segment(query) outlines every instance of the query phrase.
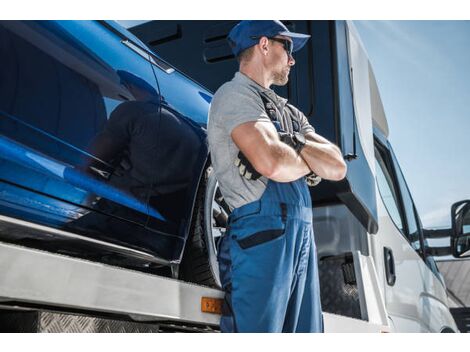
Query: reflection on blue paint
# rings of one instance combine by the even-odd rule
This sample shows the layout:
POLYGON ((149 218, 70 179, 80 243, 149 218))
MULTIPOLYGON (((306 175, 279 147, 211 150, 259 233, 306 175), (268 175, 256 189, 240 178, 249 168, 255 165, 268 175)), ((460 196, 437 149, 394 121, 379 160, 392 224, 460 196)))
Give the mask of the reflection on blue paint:
POLYGON ((210 104, 212 100, 212 96, 201 91, 199 91, 199 95, 207 102, 210 104))
MULTIPOLYGON (((147 212, 147 205, 136 198, 133 197, 126 193, 119 190, 112 186, 103 183, 91 177, 84 172, 73 167, 66 167, 64 171, 64 179, 71 184, 77 187, 87 190, 107 199, 111 200, 117 203, 122 204, 132 209, 145 213, 147 212)), ((152 208, 152 215, 160 220, 165 221, 165 218, 155 210, 152 208)))
MULTIPOLYGON (((5 137, 0 136, 0 154, 4 158, 19 164, 39 171, 43 173, 50 174, 62 179, 73 186, 80 188, 117 203, 122 204, 130 208, 146 214, 148 210, 147 205, 136 198, 112 186, 96 180, 85 172, 73 167, 57 161, 40 154, 5 137)), ((150 211, 150 215, 165 222, 165 218, 159 212, 152 208, 150 211)))
POLYGON ((33 153, 26 151, 25 154, 26 157, 34 162, 38 165, 42 167, 42 169, 46 170, 58 177, 63 178, 64 178, 64 172, 65 166, 58 163, 35 153, 33 153))

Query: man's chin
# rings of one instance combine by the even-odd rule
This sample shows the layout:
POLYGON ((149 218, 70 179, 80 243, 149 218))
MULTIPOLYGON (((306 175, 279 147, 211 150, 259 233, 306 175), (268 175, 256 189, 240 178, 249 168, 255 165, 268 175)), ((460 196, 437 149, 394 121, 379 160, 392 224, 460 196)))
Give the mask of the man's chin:
POLYGON ((273 83, 273 85, 278 86, 283 86, 287 84, 289 79, 287 76, 285 79, 280 80, 273 83))

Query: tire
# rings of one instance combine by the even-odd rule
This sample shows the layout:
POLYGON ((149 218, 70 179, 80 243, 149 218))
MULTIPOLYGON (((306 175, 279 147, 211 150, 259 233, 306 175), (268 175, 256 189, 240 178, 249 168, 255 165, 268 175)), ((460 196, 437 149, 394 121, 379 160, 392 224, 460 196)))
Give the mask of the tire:
POLYGON ((206 170, 199 188, 194 209, 190 234, 179 270, 179 276, 182 280, 200 284, 212 287, 221 287, 217 257, 217 250, 221 239, 225 234, 227 223, 227 219, 230 211, 222 196, 212 167, 210 165, 206 170))

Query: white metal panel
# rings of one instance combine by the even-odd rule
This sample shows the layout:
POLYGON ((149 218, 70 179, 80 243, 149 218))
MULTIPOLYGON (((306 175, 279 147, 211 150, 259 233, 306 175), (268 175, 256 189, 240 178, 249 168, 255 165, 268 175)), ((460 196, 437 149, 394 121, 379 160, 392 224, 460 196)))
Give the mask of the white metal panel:
POLYGON ((362 255, 357 251, 356 256, 359 260, 357 265, 360 269, 361 286, 363 287, 364 302, 367 308, 368 320, 371 323, 383 326, 387 325, 387 315, 383 298, 381 283, 378 279, 374 263, 371 257, 362 255))
POLYGON ((395 265, 396 281, 393 286, 388 285, 384 273, 383 277, 384 281, 383 284, 385 296, 385 301, 387 310, 393 321, 397 332, 426 332, 430 330, 421 319, 420 298, 424 291, 424 285, 418 263, 421 259, 400 232, 393 222, 380 197, 379 191, 377 189, 378 199, 378 208, 379 230, 376 243, 379 247, 376 252, 378 256, 382 257, 381 261, 382 265, 381 270, 385 272, 385 268, 383 260, 383 248, 387 247, 391 249, 393 253, 395 265))
POLYGON ((389 327, 378 324, 376 324, 361 320, 333 314, 329 313, 323 313, 325 333, 356 333, 360 332, 367 333, 371 333, 390 332, 389 327))
POLYGON ((350 67, 353 95, 354 108, 359 138, 361 145, 370 168, 374 173, 375 167, 373 136, 373 130, 371 106, 371 93, 369 81, 369 61, 356 30, 352 24, 348 21, 348 39, 350 67))
POLYGON ((104 312, 131 315, 143 320, 167 319, 206 324, 217 325, 220 319, 219 315, 201 312, 201 297, 223 298, 223 291, 179 281, 78 259, 3 243, 0 244, 0 301, 10 300, 104 312))
POLYGON ((420 264, 422 267, 423 278, 425 289, 425 293, 421 298, 422 302, 421 306, 423 310, 422 316, 428 320, 428 324, 430 327, 431 331, 440 331, 444 328, 447 327, 457 331, 457 327, 453 318, 449 310, 449 302, 445 286, 441 282, 436 276, 424 263, 420 264))
POLYGON ((378 207, 379 231, 373 240, 376 265, 378 270, 382 272, 383 287, 385 296, 385 303, 387 311, 393 321, 394 328, 398 332, 440 332, 443 327, 457 328, 448 309, 446 295, 442 285, 400 232, 393 222, 380 197, 380 192, 376 190, 378 197, 378 207), (392 248, 395 264, 396 280, 395 285, 389 286, 386 281, 383 254, 383 247, 392 248))

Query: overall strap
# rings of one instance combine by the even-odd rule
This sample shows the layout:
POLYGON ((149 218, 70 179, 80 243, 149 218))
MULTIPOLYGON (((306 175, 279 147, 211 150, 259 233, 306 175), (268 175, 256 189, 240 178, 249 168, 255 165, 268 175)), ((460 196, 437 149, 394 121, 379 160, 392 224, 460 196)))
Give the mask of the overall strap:
POLYGON ((283 111, 279 111, 274 103, 267 95, 262 92, 258 92, 263 102, 266 113, 276 128, 277 132, 286 132, 291 133, 300 131, 300 121, 298 121, 297 115, 294 109, 290 104, 286 104, 283 111))
POLYGON ((263 102, 264 108, 268 116, 274 124, 274 122, 280 122, 278 114, 278 111, 271 99, 269 99, 264 93, 260 92, 259 92, 258 93, 261 98, 263 102))

